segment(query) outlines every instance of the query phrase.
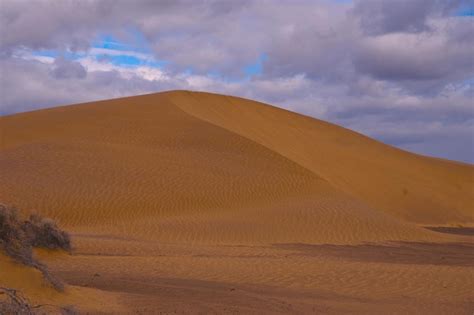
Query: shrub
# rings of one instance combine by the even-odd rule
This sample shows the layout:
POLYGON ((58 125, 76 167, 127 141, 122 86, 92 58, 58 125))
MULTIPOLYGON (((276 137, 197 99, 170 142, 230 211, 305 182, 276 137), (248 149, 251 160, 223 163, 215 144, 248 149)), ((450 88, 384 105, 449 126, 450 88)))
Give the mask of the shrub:
POLYGON ((43 218, 36 214, 31 215, 29 220, 24 222, 23 228, 30 243, 33 247, 41 247, 51 249, 62 249, 68 251, 72 250, 71 249, 70 237, 66 232, 59 229, 56 224, 53 220, 47 218, 43 218))
POLYGON ((8 255, 17 261, 29 266, 33 265, 34 261, 32 254, 32 247, 27 238, 26 234, 18 217, 18 212, 16 208, 12 207, 8 207, 4 205, 0 205, 0 243, 7 255, 8 255))
POLYGON ((26 299, 21 296, 17 291, 13 289, 0 287, 0 295, 4 296, 0 302, 0 314, 34 314, 31 309, 30 305, 26 299))
POLYGON ((46 266, 42 264, 33 257, 33 247, 39 247, 51 249, 60 249, 70 251, 71 247, 70 237, 67 233, 59 229, 53 220, 44 218, 38 215, 31 215, 29 220, 21 221, 16 208, 0 204, 0 248, 3 248, 6 254, 16 261, 26 265, 34 267, 41 271, 46 279, 57 289, 62 289, 63 287, 60 281, 51 275, 47 270, 46 266))

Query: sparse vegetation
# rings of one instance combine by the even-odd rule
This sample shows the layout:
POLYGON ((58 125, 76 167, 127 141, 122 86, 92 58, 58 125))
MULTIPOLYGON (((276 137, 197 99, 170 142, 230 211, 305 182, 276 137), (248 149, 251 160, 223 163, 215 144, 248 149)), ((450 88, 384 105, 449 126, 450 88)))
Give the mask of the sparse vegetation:
POLYGON ((60 249, 70 251, 71 249, 70 237, 66 232, 59 229, 56 224, 53 220, 47 218, 43 218, 36 214, 30 216, 29 220, 23 222, 23 227, 27 238, 32 247, 39 247, 51 249, 60 249))
POLYGON ((35 259, 33 255, 33 247, 39 247, 51 249, 60 249, 70 251, 71 247, 70 237, 67 233, 59 229, 53 220, 42 217, 36 214, 30 216, 28 220, 21 220, 17 209, 16 208, 0 204, 0 247, 5 253, 16 261, 28 266, 36 268, 42 272, 44 276, 56 289, 60 290, 64 289, 62 283, 48 272, 47 267, 35 259))

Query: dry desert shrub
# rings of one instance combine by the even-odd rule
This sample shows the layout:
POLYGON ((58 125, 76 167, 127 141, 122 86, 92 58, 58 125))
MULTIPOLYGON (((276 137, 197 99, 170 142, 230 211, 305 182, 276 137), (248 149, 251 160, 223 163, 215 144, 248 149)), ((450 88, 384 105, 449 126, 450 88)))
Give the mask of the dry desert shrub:
POLYGON ((17 291, 13 289, 0 287, 0 295, 2 298, 0 301, 0 314, 33 314, 32 307, 25 298, 20 295, 17 291))
POLYGON ((16 208, 0 204, 0 249, 3 249, 5 253, 16 261, 28 266, 31 266, 41 271, 46 279, 57 289, 62 290, 63 286, 61 282, 50 274, 45 266, 35 259, 33 255, 33 247, 39 247, 51 249, 59 249, 71 251, 71 244, 69 235, 58 228, 54 221, 50 219, 45 219, 38 215, 31 215, 28 220, 21 220, 16 208))
POLYGON ((71 249, 70 237, 66 232, 59 229, 56 224, 53 220, 47 218, 43 218, 36 214, 32 214, 29 219, 23 223, 23 228, 30 243, 34 247, 39 247, 51 249, 60 249, 70 251, 71 249))
POLYGON ((8 256, 12 257, 13 259, 26 265, 32 265, 34 261, 32 254, 32 248, 27 239, 26 234, 22 226, 22 222, 19 220, 17 208, 12 207, 8 207, 0 204, 0 245, 8 256))

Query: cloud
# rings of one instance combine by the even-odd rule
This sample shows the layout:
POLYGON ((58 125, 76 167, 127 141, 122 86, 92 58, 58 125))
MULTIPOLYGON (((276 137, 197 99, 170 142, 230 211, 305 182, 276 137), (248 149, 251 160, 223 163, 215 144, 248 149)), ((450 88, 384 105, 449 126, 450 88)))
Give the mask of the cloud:
POLYGON ((459 29, 469 29, 469 21, 458 21, 454 18, 450 18, 446 21, 438 21, 431 32, 414 33, 391 33, 362 39, 355 55, 355 66, 359 72, 370 74, 378 78, 393 81, 413 80, 417 81, 432 80, 461 80, 469 77, 474 71, 474 63, 472 59, 474 52, 474 41, 465 37, 466 41, 461 39, 463 36, 459 34, 461 40, 455 40, 450 33, 459 29))
POLYGON ((474 34, 472 30, 472 16, 457 14, 469 1, 415 0, 386 1, 378 0, 351 1, 309 0, 285 1, 149 1, 103 0, 91 1, 5 0, 0 2, 0 21, 1 113, 6 114, 50 106, 173 89, 204 90, 252 98, 340 124, 398 146, 422 153, 473 162, 472 141, 474 111, 472 107, 474 74, 474 34))
POLYGON ((353 11, 355 16, 359 19, 362 29, 366 34, 373 35, 377 35, 391 33, 417 33, 430 30, 429 19, 452 14, 456 8, 460 7, 463 1, 425 0, 403 0, 391 1, 369 0, 358 0, 353 11))
POLYGON ((86 78, 87 72, 84 66, 80 62, 66 60, 63 56, 55 59, 51 72, 51 76, 57 79, 69 79, 74 78, 81 79, 86 78))

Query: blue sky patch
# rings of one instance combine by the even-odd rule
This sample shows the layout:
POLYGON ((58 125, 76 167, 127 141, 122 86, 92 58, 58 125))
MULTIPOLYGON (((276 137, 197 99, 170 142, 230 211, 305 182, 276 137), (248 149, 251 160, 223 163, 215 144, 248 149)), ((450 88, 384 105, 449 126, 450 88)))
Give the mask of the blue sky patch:
POLYGON ((112 53, 108 54, 103 50, 101 54, 96 55, 96 59, 103 61, 106 60, 117 66, 124 67, 130 67, 145 66, 157 68, 161 68, 167 64, 168 62, 164 60, 158 60, 151 54, 151 50, 147 41, 143 34, 136 30, 130 29, 125 36, 130 43, 126 43, 121 41, 112 35, 108 34, 102 34, 92 44, 93 47, 111 51, 112 52, 121 52, 120 54, 112 53))
POLYGON ((244 71, 245 75, 249 77, 262 74, 263 68, 263 60, 264 62, 267 58, 267 55, 265 54, 261 54, 258 58, 255 63, 250 64, 244 67, 244 71))
POLYGON ((99 54, 94 57, 99 61, 104 61, 109 62, 114 65, 121 67, 131 67, 146 66, 156 68, 161 68, 168 63, 165 61, 161 61, 150 59, 142 59, 137 56, 125 54, 118 55, 114 55, 103 53, 105 54, 99 54))
POLYGON ((158 60, 152 55, 145 38, 138 32, 131 32, 130 39, 134 45, 119 41, 116 37, 106 34, 101 35, 91 42, 91 50, 80 52, 73 52, 65 50, 34 50, 30 53, 34 56, 56 58, 63 57, 69 60, 78 60, 85 57, 91 57, 101 62, 107 62, 119 67, 133 67, 144 66, 156 68, 163 68, 168 62, 164 60, 158 60))
POLYGON ((469 5, 463 6, 458 9, 456 13, 457 16, 468 16, 473 17, 474 15, 474 3, 473 5, 469 5))
POLYGON ((97 39, 93 41, 92 45, 91 46, 95 48, 100 48, 114 50, 119 50, 125 51, 130 50, 131 47, 123 43, 121 43, 114 37, 112 35, 102 34, 103 35, 99 35, 97 39))

